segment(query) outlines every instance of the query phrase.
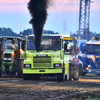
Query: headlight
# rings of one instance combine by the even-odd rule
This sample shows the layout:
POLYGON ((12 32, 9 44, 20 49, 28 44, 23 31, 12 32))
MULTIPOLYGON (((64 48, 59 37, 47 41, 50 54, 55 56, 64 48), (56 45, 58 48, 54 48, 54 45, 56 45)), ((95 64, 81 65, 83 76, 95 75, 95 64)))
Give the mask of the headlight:
POLYGON ((25 69, 26 68, 30 68, 31 66, 31 64, 24 64, 25 69))
POLYGON ((12 60, 12 58, 8 58, 8 60, 12 60))
POLYGON ((4 58, 4 60, 7 60, 7 58, 4 58))
POLYGON ((54 64, 54 67, 61 67, 63 65, 61 64, 54 64))
POLYGON ((12 58, 4 58, 4 60, 12 60, 12 58))

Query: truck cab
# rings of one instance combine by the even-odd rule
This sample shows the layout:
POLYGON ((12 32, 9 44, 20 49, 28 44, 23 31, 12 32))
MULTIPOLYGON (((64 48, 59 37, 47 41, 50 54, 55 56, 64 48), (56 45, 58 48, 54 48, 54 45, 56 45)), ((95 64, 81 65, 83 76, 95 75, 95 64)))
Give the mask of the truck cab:
POLYGON ((82 53, 81 51, 78 55, 78 58, 82 61, 83 67, 83 75, 85 75, 87 73, 100 75, 100 40, 98 39, 95 39, 87 41, 84 47, 84 49, 82 53))

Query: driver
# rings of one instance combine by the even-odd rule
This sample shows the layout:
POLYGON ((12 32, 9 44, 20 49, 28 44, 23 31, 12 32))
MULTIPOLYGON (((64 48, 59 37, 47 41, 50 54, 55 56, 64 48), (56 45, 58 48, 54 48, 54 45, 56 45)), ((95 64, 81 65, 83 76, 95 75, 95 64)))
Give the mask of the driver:
POLYGON ((15 49, 19 46, 14 42, 16 41, 12 40, 12 43, 7 44, 7 48, 10 49, 15 49))
POLYGON ((52 40, 52 43, 51 48, 55 48, 57 46, 57 42, 54 40, 52 40))

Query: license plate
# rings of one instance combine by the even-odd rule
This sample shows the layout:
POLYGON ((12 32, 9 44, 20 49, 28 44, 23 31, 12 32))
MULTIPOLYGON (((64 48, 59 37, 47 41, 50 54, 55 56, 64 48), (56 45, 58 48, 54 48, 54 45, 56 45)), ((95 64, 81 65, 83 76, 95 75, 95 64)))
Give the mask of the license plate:
POLYGON ((39 72, 45 72, 45 70, 39 70, 39 72))

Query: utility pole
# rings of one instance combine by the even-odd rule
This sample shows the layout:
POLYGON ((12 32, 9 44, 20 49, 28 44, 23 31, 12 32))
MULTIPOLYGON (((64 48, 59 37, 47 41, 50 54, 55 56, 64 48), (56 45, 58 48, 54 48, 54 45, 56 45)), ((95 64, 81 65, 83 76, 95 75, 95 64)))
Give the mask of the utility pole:
POLYGON ((79 13, 79 26, 78 33, 77 34, 79 40, 79 38, 82 39, 90 39, 90 34, 89 27, 90 13, 90 4, 91 0, 80 0, 79 13))

